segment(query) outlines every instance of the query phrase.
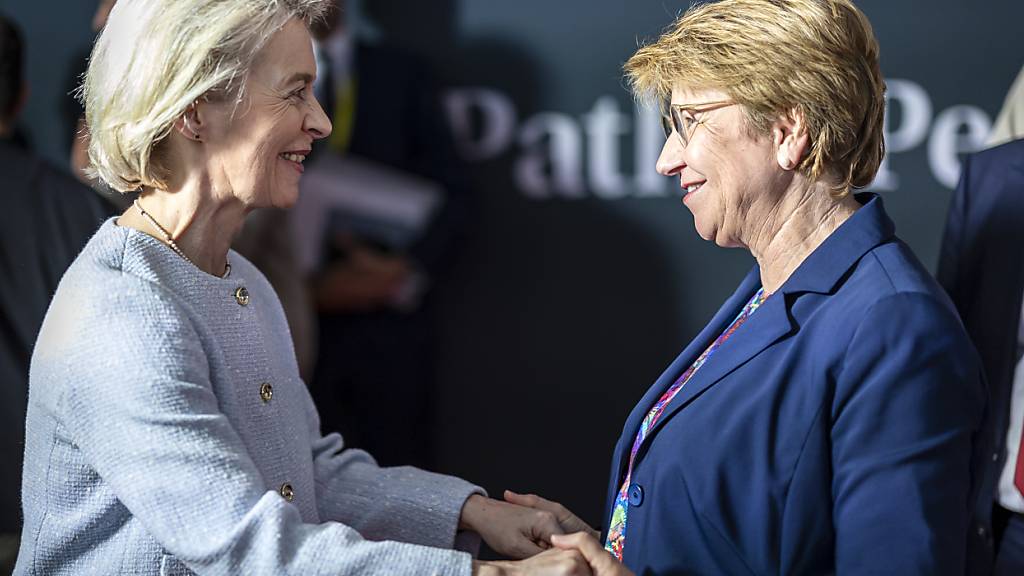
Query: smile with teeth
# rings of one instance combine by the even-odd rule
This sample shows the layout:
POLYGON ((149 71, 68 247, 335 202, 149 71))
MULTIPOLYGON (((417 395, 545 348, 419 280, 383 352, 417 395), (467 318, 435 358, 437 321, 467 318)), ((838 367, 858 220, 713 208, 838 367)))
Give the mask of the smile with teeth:
POLYGON ((297 163, 301 164, 305 160, 306 156, 297 154, 283 153, 279 155, 284 159, 297 163))
POLYGON ((682 187, 687 195, 692 193, 698 190, 705 182, 696 183, 692 184, 682 187))

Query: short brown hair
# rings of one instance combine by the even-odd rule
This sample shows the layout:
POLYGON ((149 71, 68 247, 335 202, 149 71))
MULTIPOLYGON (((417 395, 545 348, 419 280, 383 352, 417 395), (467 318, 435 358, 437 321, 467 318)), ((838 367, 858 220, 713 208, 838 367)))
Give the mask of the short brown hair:
POLYGON ((625 72, 635 95, 667 99, 677 82, 692 89, 719 89, 743 106, 750 126, 759 133, 767 133, 773 121, 798 109, 804 116, 810 140, 810 151, 797 168, 814 181, 826 175, 836 180, 833 190, 838 197, 847 194, 851 187, 864 187, 872 181, 884 156, 883 122, 885 84, 879 68, 879 47, 867 17, 848 0, 723 0, 714 3, 694 5, 675 21, 656 41, 642 47, 625 63, 625 72))

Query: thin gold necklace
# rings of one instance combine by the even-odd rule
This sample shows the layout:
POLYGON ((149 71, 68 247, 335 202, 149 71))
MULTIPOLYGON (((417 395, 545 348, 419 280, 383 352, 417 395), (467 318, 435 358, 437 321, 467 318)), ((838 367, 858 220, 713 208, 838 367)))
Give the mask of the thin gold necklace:
MULTIPOLYGON (((144 218, 164 236, 165 243, 179 256, 194 266, 198 267, 182 250, 177 244, 171 234, 161 225, 156 221, 154 217, 145 210, 141 205, 137 197, 133 203, 144 218)), ((225 271, 221 277, 226 279, 231 271, 230 263, 225 262, 225 271)))

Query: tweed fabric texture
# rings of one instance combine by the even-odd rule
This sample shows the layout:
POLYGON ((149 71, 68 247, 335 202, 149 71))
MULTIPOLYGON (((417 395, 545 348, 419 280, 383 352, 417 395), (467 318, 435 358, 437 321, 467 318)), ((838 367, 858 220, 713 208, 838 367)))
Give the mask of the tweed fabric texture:
POLYGON ((408 467, 380 468, 366 452, 345 448, 339 434, 320 435, 317 412, 298 372, 287 324, 276 294, 258 270, 234 251, 228 255, 233 270, 226 280, 203 273, 153 237, 115 224, 111 218, 99 230, 63 277, 42 327, 32 359, 23 482, 24 527, 16 575, 169 574, 470 574, 471 555, 453 549, 462 504, 480 488, 461 480, 408 467), (280 494, 285 483, 295 492, 291 502, 280 494), (236 292, 243 286, 249 292, 246 306, 236 292))

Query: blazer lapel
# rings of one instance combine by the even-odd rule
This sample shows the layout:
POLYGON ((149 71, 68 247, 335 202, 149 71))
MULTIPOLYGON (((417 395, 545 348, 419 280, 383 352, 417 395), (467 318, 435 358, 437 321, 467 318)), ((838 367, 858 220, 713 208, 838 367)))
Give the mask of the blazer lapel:
POLYGON ((614 452, 613 470, 617 472, 617 483, 623 477, 633 443, 642 421, 655 402, 668 388, 731 322, 739 311, 749 300, 760 285, 759 269, 755 266, 747 275, 733 294, 722 306, 702 331, 675 359, 648 390, 643 397, 635 406, 627 419, 614 452))
MULTIPOLYGON (((736 369, 775 343, 798 330, 798 326, 790 314, 791 307, 800 294, 810 292, 830 294, 851 268, 870 250, 894 236, 894 225, 885 213, 881 198, 868 192, 856 195, 863 206, 808 256, 780 289, 766 300, 690 379, 671 402, 646 437, 635 458, 640 459, 654 436, 673 416, 736 369)), ((701 334, 667 370, 634 410, 628 421, 626 432, 631 432, 628 444, 619 454, 631 449, 633 439, 643 417, 660 395, 731 322, 753 295, 760 283, 760 269, 755 266, 736 292, 701 334)))
MULTIPOLYGON (((793 332, 794 326, 789 315, 785 295, 782 291, 767 298, 760 306, 730 338, 720 346, 706 362, 681 389, 649 432, 637 455, 638 461, 650 441, 671 418, 709 388, 719 382, 733 371, 782 338, 793 332)), ((712 338, 718 338, 753 295, 752 293, 731 311, 731 315, 712 338)), ((682 369, 675 376, 681 375, 682 369)))

